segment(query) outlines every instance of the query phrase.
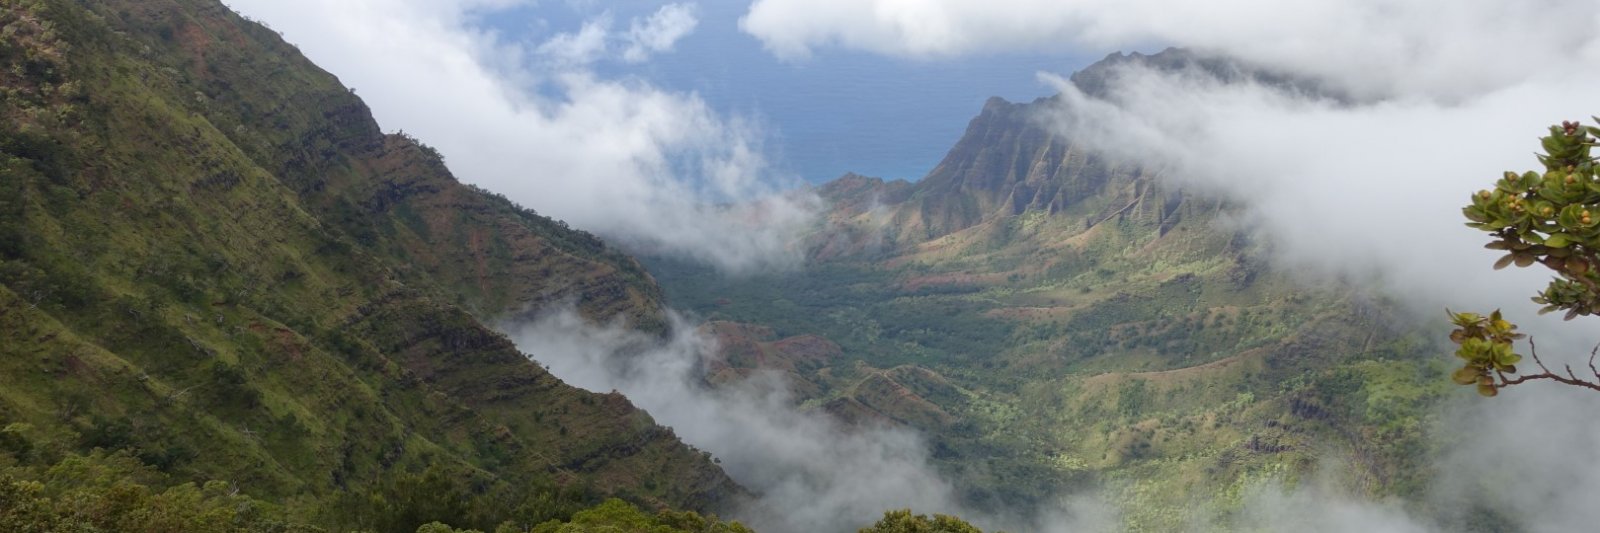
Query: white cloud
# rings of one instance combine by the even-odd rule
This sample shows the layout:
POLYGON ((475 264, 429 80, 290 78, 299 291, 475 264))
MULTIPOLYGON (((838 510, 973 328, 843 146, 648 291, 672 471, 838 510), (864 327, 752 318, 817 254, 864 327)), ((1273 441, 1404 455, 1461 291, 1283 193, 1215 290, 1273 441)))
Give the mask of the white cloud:
MULTIPOLYGON (((808 197, 779 195, 791 184, 774 176, 764 162, 761 130, 746 120, 721 116, 695 95, 665 91, 638 80, 604 79, 584 65, 610 52, 611 33, 603 16, 575 32, 532 46, 474 26, 471 20, 523 3, 512 0, 340 0, 234 0, 233 8, 270 24, 311 58, 358 90, 387 130, 402 129, 442 151, 458 178, 501 193, 540 212, 629 244, 698 259, 731 271, 788 266, 799 259, 798 251, 789 246, 816 208, 808 197), (765 209, 718 207, 733 202, 754 202, 765 209), (543 54, 559 56, 564 61, 533 60, 543 54)), ((690 8, 674 3, 638 25, 646 51, 663 51, 694 26, 690 8)))
POLYGON ((602 15, 601 17, 585 22, 576 33, 560 33, 552 37, 537 47, 536 52, 540 55, 561 64, 578 65, 586 65, 600 59, 607 51, 611 21, 609 15, 602 15))
POLYGON ((626 62, 640 62, 646 60, 650 55, 670 51, 678 40, 692 33, 698 24, 694 4, 670 4, 663 7, 643 21, 635 18, 631 23, 626 39, 629 44, 622 57, 626 62))
POLYGON ((762 497, 738 515, 764 531, 845 531, 871 523, 884 510, 909 506, 925 509, 954 507, 953 488, 928 468, 926 450, 918 436, 906 430, 880 429, 846 431, 827 416, 798 412, 782 388, 781 378, 756 378, 735 386, 715 390, 704 387, 697 371, 701 358, 713 348, 712 340, 695 333, 690 325, 677 321, 674 335, 667 341, 619 327, 592 327, 574 313, 560 312, 510 332, 520 347, 568 383, 594 391, 619 390, 686 441, 714 453, 731 476, 762 497))
POLYGON ((914 508, 920 513, 954 513, 979 523, 1004 525, 1011 530, 1062 532, 1108 531, 1114 519, 1093 503, 1072 500, 1040 513, 1012 510, 1012 516, 992 517, 962 508, 953 485, 931 467, 926 443, 912 430, 892 427, 846 428, 825 414, 797 409, 780 376, 756 374, 741 382, 709 388, 700 373, 702 359, 715 350, 714 339, 697 333, 693 325, 674 315, 672 334, 666 338, 637 332, 618 325, 606 327, 591 325, 571 310, 553 310, 532 323, 504 326, 520 348, 566 382, 595 392, 620 391, 686 442, 713 453, 728 474, 759 497, 734 515, 764 533, 851 531, 875 522, 887 509, 914 508))
POLYGON ((899 56, 934 57, 1005 51, 1072 48, 1110 50, 1173 44, 1221 53, 1275 67, 1291 68, 1366 93, 1430 92, 1436 94, 1474 94, 1536 75, 1550 75, 1600 64, 1600 3, 1592 0, 1534 0, 1514 3, 1501 0, 1290 0, 1286 1, 1224 0, 1201 2, 1174 0, 755 0, 740 26, 782 57, 803 57, 816 48, 836 46, 899 56))
POLYGON ((1535 270, 1492 271, 1484 267, 1499 255, 1481 248, 1487 236, 1462 227, 1461 209, 1469 194, 1495 181, 1502 171, 1538 166, 1530 154, 1545 126, 1585 108, 1597 80, 1593 75, 1550 84, 1520 84, 1454 105, 1407 99, 1352 106, 1330 100, 1310 100, 1261 85, 1222 84, 1204 76, 1128 68, 1114 81, 1109 100, 1088 99, 1065 81, 1056 80, 1063 104, 1055 124, 1077 141, 1117 156, 1162 169, 1164 178, 1198 193, 1219 195, 1242 201, 1245 227, 1270 239, 1285 268, 1387 283, 1392 291, 1427 298, 1410 302, 1437 310, 1446 305, 1492 307, 1498 302, 1523 310, 1527 297, 1548 276, 1535 270))
POLYGON ((630 63, 642 63, 654 55, 671 51, 679 40, 693 33, 698 24, 695 4, 669 4, 662 7, 648 17, 630 19, 628 30, 621 32, 612 31, 612 14, 604 12, 584 23, 577 32, 557 34, 538 46, 537 53, 560 66, 585 65, 615 55, 615 59, 630 63), (613 54, 613 41, 622 51, 613 54))

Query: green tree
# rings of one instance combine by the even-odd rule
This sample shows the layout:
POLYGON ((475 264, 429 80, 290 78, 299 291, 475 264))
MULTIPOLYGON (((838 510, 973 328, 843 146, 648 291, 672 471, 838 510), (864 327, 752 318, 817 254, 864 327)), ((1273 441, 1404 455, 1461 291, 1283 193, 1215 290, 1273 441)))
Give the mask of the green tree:
POLYGON ((167 477, 126 452, 109 453, 97 450, 86 456, 71 455, 51 466, 0 468, 0 531, 25 533, 94 532, 162 533, 166 532, 211 533, 321 533, 322 529, 286 521, 279 508, 243 495, 233 484, 221 481, 169 484, 167 477))
POLYGON ((885 512, 884 518, 870 527, 861 529, 858 533, 983 533, 980 529, 958 518, 952 516, 936 514, 931 518, 925 515, 913 515, 910 509, 885 512))
POLYGON ((453 528, 448 525, 438 522, 433 522, 420 526, 415 533, 484 533, 478 530, 458 529, 453 528))
POLYGON ((613 497, 592 508, 575 513, 570 521, 564 522, 553 520, 534 527, 531 533, 754 533, 738 522, 722 522, 715 516, 702 516, 695 512, 665 510, 653 515, 647 514, 635 506, 613 497))
MULTIPOLYGON (((1495 236, 1485 247, 1507 252, 1494 266, 1497 270, 1513 265, 1525 268, 1539 263, 1557 275, 1533 300, 1545 306, 1540 313, 1563 311, 1567 320, 1600 312, 1600 178, 1593 152, 1600 129, 1572 121, 1550 127, 1550 134, 1542 138, 1544 153, 1537 156, 1545 172, 1506 172, 1493 188, 1476 192, 1463 212, 1470 226, 1495 236)), ((1522 361, 1513 343, 1526 337, 1498 311, 1485 315, 1474 313, 1451 313, 1456 328, 1450 336, 1464 365, 1451 376, 1458 384, 1475 386, 1484 396, 1494 396, 1504 387, 1537 380, 1547 380, 1600 391, 1600 371, 1594 363, 1600 347, 1590 354, 1588 368, 1593 379, 1566 366, 1563 374, 1552 371, 1539 359, 1532 339, 1528 339, 1529 352, 1539 371, 1520 373, 1516 365, 1522 361)))

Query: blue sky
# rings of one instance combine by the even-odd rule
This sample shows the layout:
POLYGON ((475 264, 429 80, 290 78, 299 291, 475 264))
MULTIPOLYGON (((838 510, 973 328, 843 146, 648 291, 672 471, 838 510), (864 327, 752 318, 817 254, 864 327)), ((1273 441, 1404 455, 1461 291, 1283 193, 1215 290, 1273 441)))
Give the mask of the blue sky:
MULTIPOLYGON (((737 27, 749 4, 726 1, 696 3, 695 10, 699 23, 695 31, 677 41, 673 49, 637 64, 612 59, 594 64, 596 73, 613 78, 635 77, 662 89, 696 93, 721 114, 755 119, 767 141, 764 148, 775 171, 791 173, 809 182, 829 181, 847 171, 888 178, 919 179, 941 159, 988 97, 995 96, 1022 102, 1053 93, 1036 75, 1041 71, 1068 74, 1113 50, 1074 50, 1061 46, 1059 52, 1008 52, 936 59, 910 59, 837 48, 816 51, 810 58, 783 60, 764 50, 760 41, 737 27)), ((476 23, 503 33, 508 39, 539 43, 559 33, 576 32, 585 21, 608 15, 623 27, 628 19, 647 16, 667 2, 630 0, 617 2, 546 2, 478 17, 476 23)))

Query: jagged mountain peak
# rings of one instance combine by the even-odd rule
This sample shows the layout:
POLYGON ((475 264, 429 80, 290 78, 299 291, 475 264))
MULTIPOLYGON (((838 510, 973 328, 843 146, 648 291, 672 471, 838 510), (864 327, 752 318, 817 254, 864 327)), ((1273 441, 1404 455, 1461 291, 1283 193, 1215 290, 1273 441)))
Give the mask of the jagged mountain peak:
MULTIPOLYGON (((1113 218, 1135 217, 1161 234, 1171 227, 1186 196, 1156 179, 1154 172, 1133 161, 1111 157, 1082 144, 1051 124, 1060 98, 1058 94, 1020 103, 997 97, 988 99, 955 145, 929 174, 916 183, 899 184, 848 174, 819 188, 820 195, 833 204, 832 227, 823 247, 830 258, 851 247, 841 245, 841 233, 855 240, 870 239, 875 245, 855 248, 882 250, 881 241, 900 247, 916 245, 989 223, 1030 213, 1082 219, 1084 229, 1113 218)), ((1070 81, 1090 98, 1106 98, 1125 67, 1136 65, 1164 71, 1188 71, 1226 83, 1259 83, 1284 86, 1297 91, 1322 94, 1314 83, 1274 73, 1228 58, 1183 48, 1169 48, 1152 54, 1115 52, 1071 75, 1070 81)))

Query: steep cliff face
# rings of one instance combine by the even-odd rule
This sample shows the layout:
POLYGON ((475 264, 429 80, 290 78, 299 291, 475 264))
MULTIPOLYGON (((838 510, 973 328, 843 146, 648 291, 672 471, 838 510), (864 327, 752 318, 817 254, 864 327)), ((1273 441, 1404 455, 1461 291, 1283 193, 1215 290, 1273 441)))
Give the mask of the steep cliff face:
POLYGON ((182 110, 201 116, 255 163, 297 194, 310 213, 350 236, 357 245, 405 267, 399 275, 424 277, 446 290, 449 298, 482 315, 494 317, 534 304, 566 299, 578 301, 586 314, 598 318, 620 313, 654 323, 659 294, 633 259, 607 248, 595 238, 457 182, 435 152, 402 135, 384 135, 362 101, 335 78, 317 68, 270 30, 241 20, 220 4, 110 1, 92 4, 107 23, 129 34, 150 38, 150 53, 140 58, 167 74, 164 88, 183 92, 182 110))
POLYGON ((440 160, 425 147, 400 135, 385 136, 382 150, 358 161, 376 179, 364 180, 355 204, 366 209, 367 220, 355 222, 382 236, 376 248, 446 289, 447 296, 480 316, 491 319, 506 318, 554 304, 572 303, 590 319, 607 320, 621 316, 638 327, 661 328, 660 291, 648 274, 635 261, 592 236, 526 210, 500 196, 456 182, 440 160))
MULTIPOLYGON (((970 122, 963 136, 928 175, 916 183, 888 183, 851 174, 819 187, 819 194, 833 205, 832 225, 812 247, 818 257, 829 258, 868 252, 902 251, 961 232, 993 234, 1002 221, 1032 213, 1071 221, 1084 232, 1101 223, 1127 221, 1146 227, 1159 236, 1171 230, 1182 218, 1216 210, 1216 202, 1199 202, 1179 189, 1155 179, 1154 171, 1131 161, 1110 157, 1080 143, 1052 124, 1061 118, 1060 97, 1050 97, 1019 104, 992 97, 970 122)), ((1130 66, 1191 73, 1219 83, 1250 82, 1283 86, 1307 93, 1320 91, 1314 83, 1246 67, 1229 59, 1207 56, 1181 49, 1169 49, 1156 54, 1113 54, 1071 75, 1070 82, 1089 97, 1105 98, 1109 81, 1130 66)))
POLYGON ((740 491, 718 468, 619 396, 593 394, 566 386, 480 322, 554 301, 573 301, 590 317, 626 316, 639 325, 659 325, 658 291, 637 263, 586 235, 456 181, 432 151, 403 136, 383 135, 360 100, 267 29, 246 21, 213 0, 0 0, 0 335, 0 426, 18 423, 59 454, 98 447, 128 450, 180 479, 227 479, 254 496, 315 501, 339 493, 375 491, 401 474, 443 467, 490 516, 536 500, 541 486, 623 495, 649 504, 707 508, 740 491))
MULTIPOLYGON (((1045 124, 1052 101, 1044 99, 1028 104, 1016 104, 992 98, 943 161, 920 183, 909 201, 916 210, 900 219, 911 223, 908 235, 935 238, 959 231, 998 217, 1016 216, 1032 210, 1055 215, 1071 210, 1082 211, 1088 201, 1103 208, 1120 209, 1128 202, 1144 202, 1149 195, 1162 196, 1141 167, 1119 162, 1082 148, 1045 124)), ((1154 213, 1158 220, 1165 213, 1154 213)))
MULTIPOLYGON (((866 253, 898 253, 960 233, 994 235, 1007 220, 1032 213, 1071 222, 1080 233, 1106 222, 1128 221, 1148 228, 1159 237, 1175 226, 1187 212, 1214 210, 1214 203, 1196 204, 1179 190, 1156 181, 1151 171, 1136 163, 1115 159, 1085 147, 1049 123, 1057 116, 1057 98, 1042 98, 1029 103, 1014 103, 992 97, 969 124, 963 136, 926 178, 914 183, 884 183, 879 180, 850 175, 821 187, 818 192, 833 205, 829 227, 813 245, 814 256, 824 259, 866 253), (859 200, 864 194, 876 199, 870 205, 859 200)), ((1136 61, 1157 68, 1222 69, 1227 63, 1211 64, 1178 49, 1154 55, 1114 55, 1075 74, 1071 79, 1090 95, 1103 90, 1105 79, 1118 65, 1136 61)))

